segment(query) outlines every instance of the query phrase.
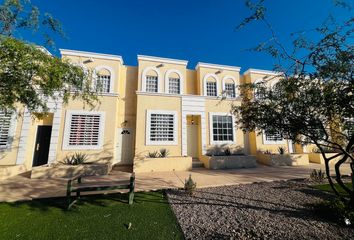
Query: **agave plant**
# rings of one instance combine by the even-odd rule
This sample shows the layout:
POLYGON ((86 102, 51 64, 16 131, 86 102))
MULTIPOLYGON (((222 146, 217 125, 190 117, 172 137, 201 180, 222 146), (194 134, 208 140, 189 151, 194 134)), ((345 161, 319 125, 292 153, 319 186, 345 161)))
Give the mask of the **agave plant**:
POLYGON ((64 164, 71 165, 79 165, 84 164, 87 160, 87 155, 82 153, 75 153, 75 154, 71 156, 67 156, 64 160, 64 164))
POLYGON ((164 158, 168 156, 169 154, 169 150, 164 148, 159 150, 161 151, 160 152, 159 157, 164 158))
POLYGON ((278 149, 278 153, 282 155, 284 155, 286 151, 287 150, 283 147, 279 147, 278 149))
POLYGON ((158 151, 154 151, 152 152, 148 152, 148 153, 147 157, 152 158, 157 158, 161 155, 160 154, 158 151))

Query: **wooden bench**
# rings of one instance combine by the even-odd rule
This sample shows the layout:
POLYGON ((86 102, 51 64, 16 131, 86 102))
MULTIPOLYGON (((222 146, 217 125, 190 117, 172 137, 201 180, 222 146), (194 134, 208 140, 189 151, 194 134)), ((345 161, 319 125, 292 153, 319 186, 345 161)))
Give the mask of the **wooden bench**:
POLYGON ((134 195, 135 181, 135 175, 133 172, 129 180, 121 180, 109 182, 82 182, 83 176, 84 175, 80 174, 75 176, 69 179, 67 183, 67 209, 69 210, 75 203, 80 197, 81 192, 100 191, 108 190, 125 189, 129 189, 129 197, 128 201, 130 205, 133 204, 134 195), (73 202, 71 194, 76 192, 76 198, 73 202))

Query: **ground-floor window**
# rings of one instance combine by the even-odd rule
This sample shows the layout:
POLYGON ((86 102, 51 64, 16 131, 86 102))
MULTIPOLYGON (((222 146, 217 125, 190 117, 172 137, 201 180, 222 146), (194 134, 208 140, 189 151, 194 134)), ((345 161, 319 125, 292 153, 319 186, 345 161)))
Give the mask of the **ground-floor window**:
POLYGON ((176 120, 177 113, 173 111, 161 111, 147 110, 147 122, 146 145, 175 145, 177 142, 177 118, 176 120))
POLYGON ((0 149, 6 149, 10 147, 13 137, 13 128, 15 123, 13 118, 13 114, 11 113, 6 113, 2 111, 0 111, 0 149))
POLYGON ((66 125, 64 137, 65 148, 72 149, 96 149, 102 146, 103 133, 104 129, 103 127, 104 121, 104 115, 102 112, 98 112, 68 111, 66 119, 66 125))
POLYGON ((273 133, 265 132, 264 130, 263 135, 263 140, 264 144, 280 144, 284 143, 284 140, 281 133, 277 132, 271 132, 273 133))
POLYGON ((230 115, 225 114, 227 113, 217 113, 219 114, 214 113, 210 113, 210 121, 211 141, 213 143, 230 143, 234 142, 234 134, 233 117, 230 115))

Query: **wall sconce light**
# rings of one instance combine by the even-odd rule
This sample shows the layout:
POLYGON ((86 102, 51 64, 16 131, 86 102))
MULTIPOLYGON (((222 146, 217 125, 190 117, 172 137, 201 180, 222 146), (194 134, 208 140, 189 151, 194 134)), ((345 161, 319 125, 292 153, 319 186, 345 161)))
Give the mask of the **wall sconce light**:
POLYGON ((194 125, 194 118, 192 114, 191 124, 194 125))
POLYGON ((222 70, 217 70, 219 71, 215 72, 216 75, 219 74, 223 73, 222 72, 222 70))
POLYGON ((126 127, 128 121, 126 119, 121 125, 124 127, 126 127))
POLYGON ((155 67, 159 68, 165 66, 163 65, 165 64, 160 64, 155 67))

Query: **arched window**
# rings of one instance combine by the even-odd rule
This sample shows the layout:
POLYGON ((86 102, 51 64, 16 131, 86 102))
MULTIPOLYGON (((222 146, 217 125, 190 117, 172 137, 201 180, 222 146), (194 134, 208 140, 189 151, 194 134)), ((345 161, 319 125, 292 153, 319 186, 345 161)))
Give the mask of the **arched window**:
POLYGON ((210 78, 206 80, 206 95, 209 96, 217 96, 217 83, 216 79, 215 79, 211 77, 210 78))
POLYGON ((209 73, 205 75, 203 79, 204 89, 204 95, 207 96, 217 96, 218 92, 218 83, 219 79, 216 74, 211 73, 209 73))
POLYGON ((256 80, 254 84, 255 84, 254 94, 254 98, 258 100, 261 100, 265 98, 265 93, 266 87, 263 81, 261 80, 256 80))
POLYGON ((177 70, 173 69, 171 69, 167 71, 165 75, 165 93, 176 94, 183 94, 183 76, 181 72, 177 70))
POLYGON ((98 67, 95 69, 95 73, 94 86, 93 86, 95 90, 96 91, 100 93, 109 93, 113 92, 113 71, 111 68, 107 67, 103 66, 105 67, 98 67))
POLYGON ((146 91, 149 92, 158 92, 158 76, 152 75, 154 74, 150 74, 146 76, 146 91))
POLYGON ((156 67, 149 67, 145 69, 144 70, 142 74, 142 82, 143 80, 142 86, 142 90, 148 92, 159 92, 160 86, 159 82, 160 78, 160 73, 156 67))
POLYGON ((230 76, 225 76, 223 79, 222 83, 223 85, 223 90, 226 96, 226 97, 231 98, 235 98, 236 96, 236 82, 234 77, 230 76))

